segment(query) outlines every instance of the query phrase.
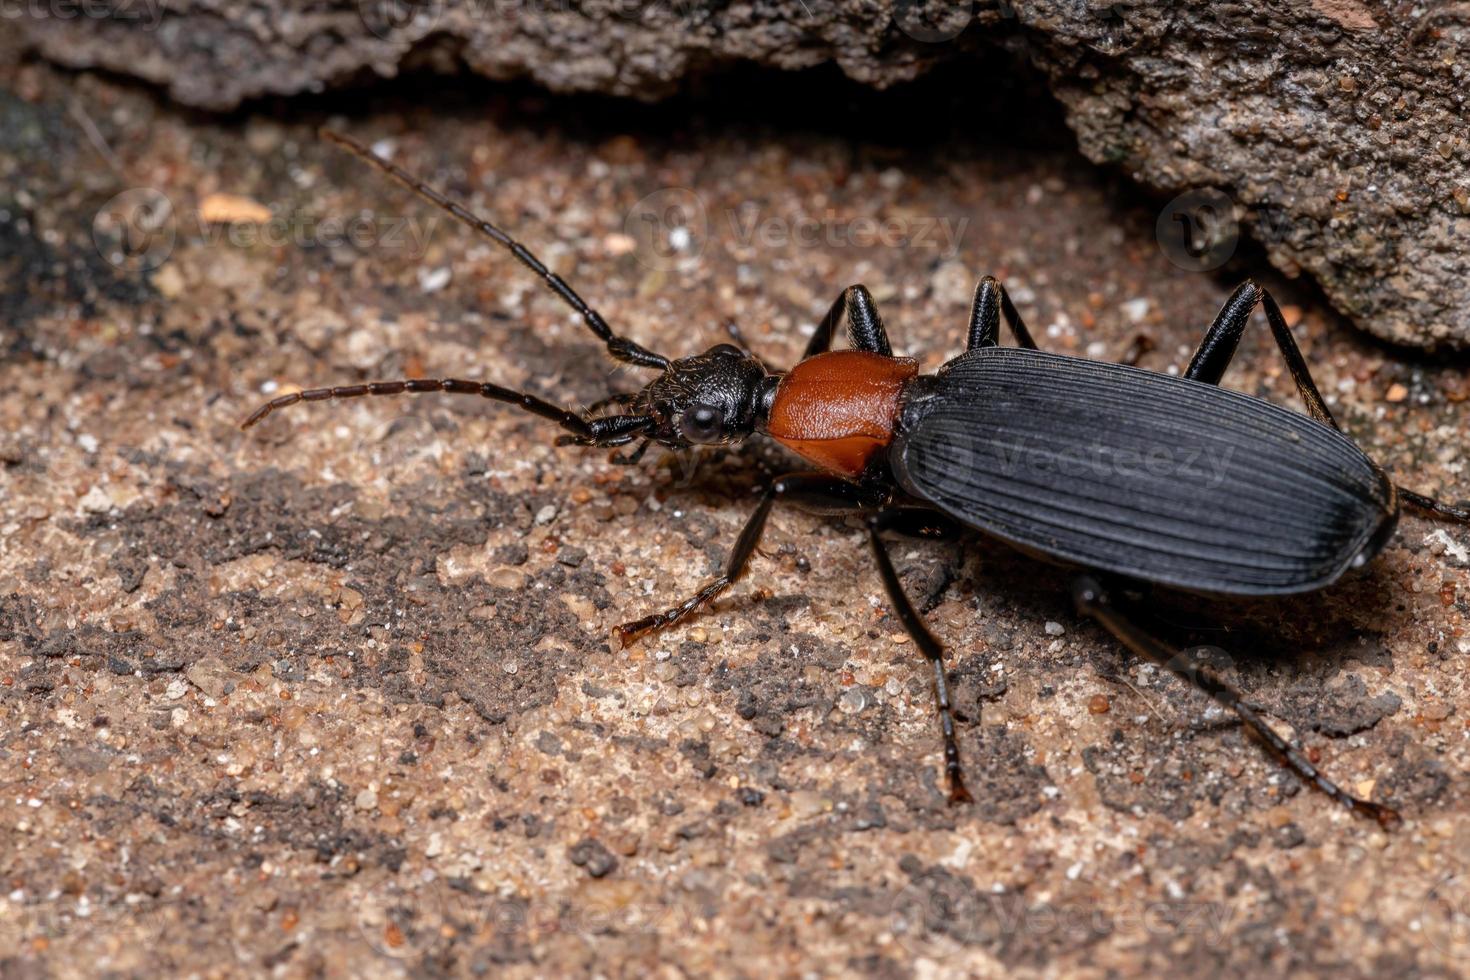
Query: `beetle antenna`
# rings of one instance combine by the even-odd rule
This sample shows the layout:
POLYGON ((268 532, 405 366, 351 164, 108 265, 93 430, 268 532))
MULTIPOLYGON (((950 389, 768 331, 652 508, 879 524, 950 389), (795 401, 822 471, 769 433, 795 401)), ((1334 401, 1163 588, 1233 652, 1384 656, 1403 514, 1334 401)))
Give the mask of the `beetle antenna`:
POLYGON ((539 277, 567 305, 582 317, 587 326, 605 345, 610 355, 616 359, 642 367, 664 369, 668 367, 668 359, 614 333, 604 318, 558 275, 552 272, 529 250, 496 225, 480 217, 398 166, 347 136, 324 127, 319 131, 323 139, 338 145, 381 171, 402 185, 470 227, 493 240, 539 277))

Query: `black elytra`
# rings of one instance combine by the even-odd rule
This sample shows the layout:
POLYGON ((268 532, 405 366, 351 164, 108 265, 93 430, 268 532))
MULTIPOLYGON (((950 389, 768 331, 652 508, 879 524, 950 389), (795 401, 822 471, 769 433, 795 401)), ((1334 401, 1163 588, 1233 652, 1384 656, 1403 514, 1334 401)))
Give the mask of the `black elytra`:
POLYGON ((972 305, 965 352, 932 375, 920 375, 914 360, 895 357, 872 295, 861 285, 850 286, 834 301, 795 368, 772 371, 738 336, 691 357, 669 359, 617 334, 581 296, 511 236, 346 136, 322 134, 505 248, 580 316, 614 359, 659 373, 638 392, 614 394, 581 413, 493 383, 453 379, 411 379, 296 391, 263 404, 243 422, 246 428, 296 402, 406 393, 470 394, 518 406, 563 428, 557 443, 616 449, 638 443, 614 461, 635 464, 650 446, 732 445, 756 434, 772 438, 813 466, 772 482, 742 529, 722 573, 684 602, 616 628, 623 645, 680 622, 705 607, 745 573, 777 501, 822 514, 861 514, 893 613, 931 666, 951 803, 968 801, 941 647, 902 588, 885 543, 885 532, 930 535, 970 528, 1035 555, 1078 567, 1072 594, 1079 613, 1093 619, 1129 649, 1197 687, 1234 713, 1283 766, 1349 810, 1392 828, 1401 820, 1391 805, 1359 798, 1335 785, 1217 674, 1138 625, 1141 610, 1126 607, 1124 586, 1153 585, 1214 596, 1285 596, 1323 589, 1369 562, 1391 537, 1405 505, 1433 519, 1470 523, 1470 509, 1402 489, 1337 427, 1274 299, 1253 281, 1238 286, 1219 313, 1182 377, 1040 351, 1003 286, 991 276, 980 280, 972 305), (1218 386, 1258 305, 1302 398, 1306 415, 1218 386), (833 336, 844 321, 850 350, 831 350, 833 336), (999 346, 1002 320, 1019 346, 999 346))

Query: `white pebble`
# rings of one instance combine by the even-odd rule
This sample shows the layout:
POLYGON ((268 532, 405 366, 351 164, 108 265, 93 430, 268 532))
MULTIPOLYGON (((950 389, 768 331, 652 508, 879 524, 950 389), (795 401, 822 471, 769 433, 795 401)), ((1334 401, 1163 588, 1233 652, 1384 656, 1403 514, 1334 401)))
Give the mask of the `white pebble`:
POLYGON ((422 293, 433 293, 441 290, 447 286, 451 279, 451 269, 447 266, 442 266, 431 269, 419 269, 418 274, 418 280, 422 293))

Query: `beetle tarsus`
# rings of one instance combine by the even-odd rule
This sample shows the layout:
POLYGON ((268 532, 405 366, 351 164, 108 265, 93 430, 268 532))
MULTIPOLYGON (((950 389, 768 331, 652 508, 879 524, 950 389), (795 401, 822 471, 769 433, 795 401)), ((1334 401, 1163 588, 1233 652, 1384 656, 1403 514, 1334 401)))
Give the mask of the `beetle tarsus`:
POLYGON ((1401 502, 1415 509, 1432 515, 1462 523, 1470 524, 1470 501, 1462 501, 1453 503, 1441 501, 1434 498, 1411 491, 1400 486, 1396 488, 1401 502))
POLYGON ((1390 832, 1400 829, 1403 824, 1403 818, 1396 809, 1385 805, 1367 801, 1358 801, 1358 805, 1355 810, 1365 816, 1373 818, 1384 831, 1390 832))
POLYGON ((622 647, 626 648, 639 639, 677 624, 712 601, 732 584, 732 578, 723 576, 705 586, 684 602, 663 612, 654 614, 616 627, 614 632, 622 647))
POLYGON ((955 775, 950 780, 948 801, 950 805, 955 806, 972 804, 974 801, 972 796, 959 777, 955 775))
POLYGON ((1115 608, 1105 587, 1094 577, 1084 574, 1074 581, 1072 591, 1079 613, 1093 619, 1136 654, 1154 663, 1208 695, 1219 705, 1234 712, 1252 735, 1258 738, 1280 765, 1354 813, 1373 817, 1384 830, 1392 829, 1402 821, 1391 807, 1362 799, 1342 789, 1313 765, 1300 750, 1279 735, 1245 702, 1240 693, 1204 665, 1170 649, 1115 608))

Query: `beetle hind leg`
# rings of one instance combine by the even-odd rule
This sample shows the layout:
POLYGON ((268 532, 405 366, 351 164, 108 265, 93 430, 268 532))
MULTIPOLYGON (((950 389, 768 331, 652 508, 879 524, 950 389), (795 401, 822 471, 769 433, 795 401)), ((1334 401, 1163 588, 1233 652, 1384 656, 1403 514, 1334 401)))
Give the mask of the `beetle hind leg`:
POLYGON ((1401 503, 1436 517, 1470 525, 1470 500, 1452 504, 1441 501, 1406 489, 1401 486, 1396 486, 1401 503))
MULTIPOLYGON (((1318 421, 1342 431, 1327 407, 1278 305, 1270 293, 1253 281, 1247 280, 1231 294, 1202 341, 1184 374, 1184 378, 1217 385, 1236 353, 1240 339, 1257 305, 1261 306, 1274 339, 1309 414, 1318 421)), ((1470 524, 1470 501, 1451 504, 1399 487, 1397 489, 1402 503, 1438 518, 1470 524)))
POLYGON ((1395 829, 1402 821, 1397 811, 1386 805, 1362 799, 1343 790, 1315 767, 1302 752, 1268 726, 1256 711, 1245 703, 1240 693, 1213 672, 1181 652, 1176 652, 1135 624, 1115 606, 1110 595, 1094 577, 1082 576, 1073 583, 1073 594, 1079 613, 1095 620, 1132 651, 1191 684, 1225 708, 1235 713, 1248 730, 1257 737, 1280 764, 1351 812, 1375 819, 1384 830, 1395 829))

